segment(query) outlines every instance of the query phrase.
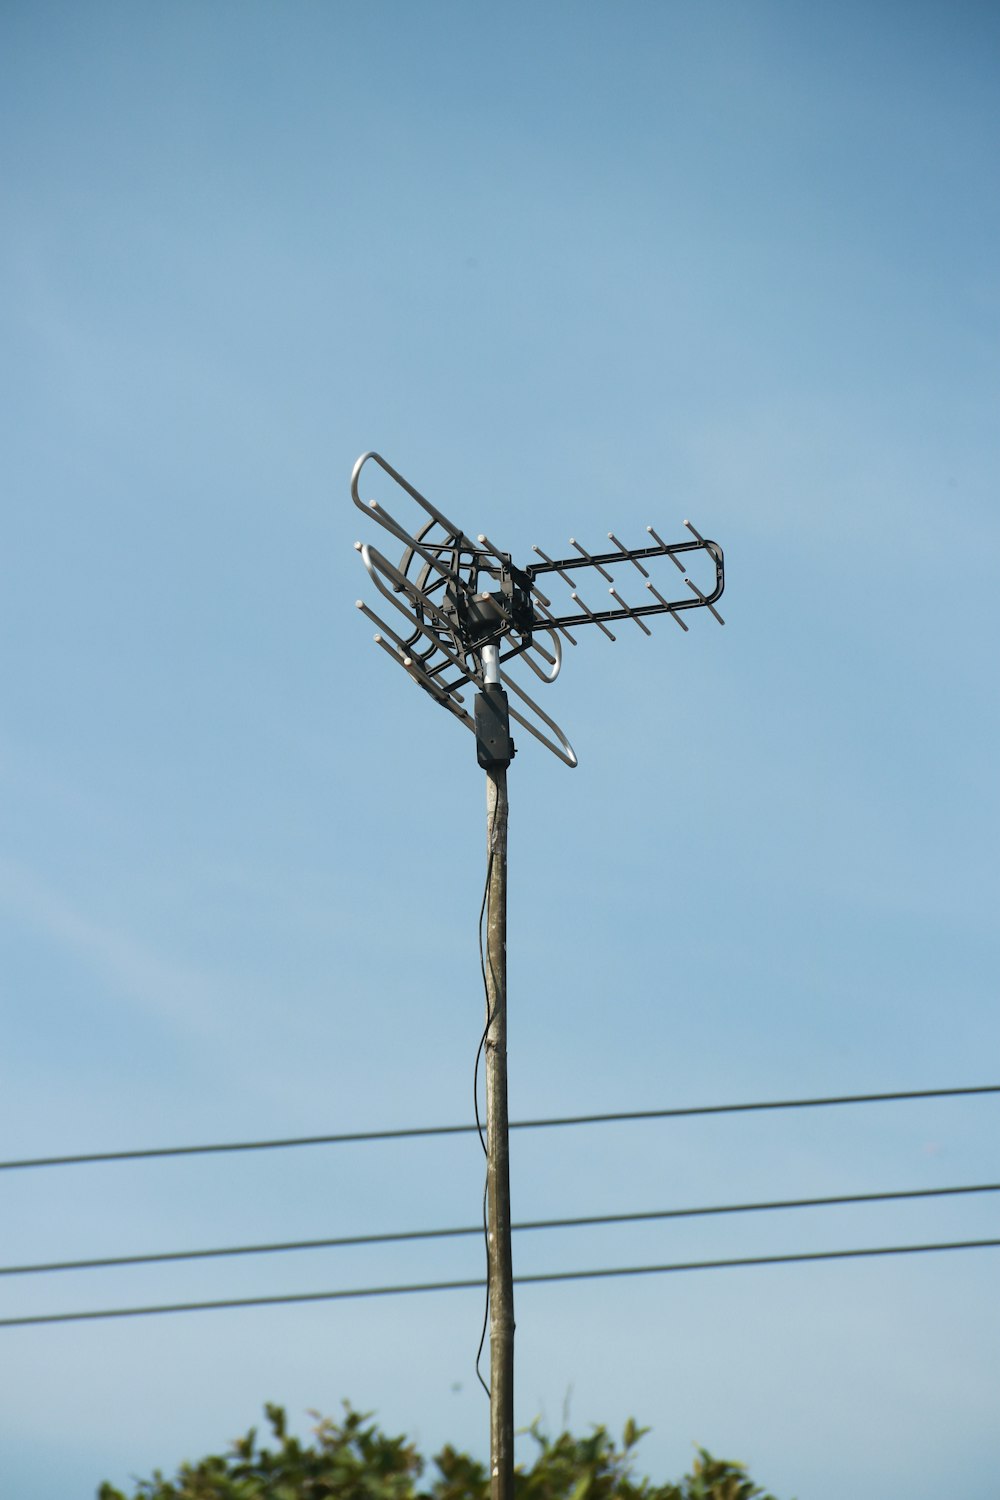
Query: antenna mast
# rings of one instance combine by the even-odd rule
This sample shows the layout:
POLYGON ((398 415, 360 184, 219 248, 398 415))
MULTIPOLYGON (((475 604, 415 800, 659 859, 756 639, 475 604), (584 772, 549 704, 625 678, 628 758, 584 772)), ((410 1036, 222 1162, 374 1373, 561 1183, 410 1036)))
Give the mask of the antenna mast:
POLYGON ((577 755, 561 730, 510 673, 523 664, 544 683, 554 682, 562 666, 562 643, 577 644, 570 629, 594 624, 613 642, 612 622, 629 619, 649 637, 648 617, 667 613, 686 632, 685 612, 703 608, 724 624, 715 606, 724 589, 723 550, 684 521, 692 540, 668 544, 649 526, 650 545, 630 549, 609 531, 615 550, 592 554, 572 537, 573 556, 557 560, 534 546, 540 560, 520 569, 482 533, 473 541, 378 454, 370 451, 357 459, 350 482, 353 502, 404 548, 397 566, 370 544, 355 543, 372 583, 404 621, 389 625, 361 599, 356 606, 378 627, 374 640, 417 684, 475 735, 478 761, 487 777, 487 847, 484 1051, 486 1060, 487 1278, 490 1315, 491 1500, 514 1500, 513 1340, 514 1320, 510 1211, 506 1036, 507 1032, 506 935, 508 768, 513 758, 512 719, 570 768, 577 766, 577 755), (364 501, 358 491, 362 471, 370 461, 389 478, 410 514, 400 522, 375 499, 364 501), (671 600, 654 583, 646 564, 668 557, 691 592, 671 600), (579 595, 577 583, 597 573, 609 586, 610 606, 593 610, 579 595), (570 588, 570 606, 560 612, 536 581, 554 573, 570 588), (629 604, 609 568, 621 567, 632 586, 641 579, 641 603, 629 604), (702 589, 686 572, 697 556, 715 568, 702 589), (471 714, 461 689, 476 689, 471 714))

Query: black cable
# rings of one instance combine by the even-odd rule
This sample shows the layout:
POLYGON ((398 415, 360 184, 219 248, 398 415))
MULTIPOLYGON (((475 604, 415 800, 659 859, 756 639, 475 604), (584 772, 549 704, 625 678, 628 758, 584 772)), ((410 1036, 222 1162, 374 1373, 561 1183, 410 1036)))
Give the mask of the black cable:
MULTIPOLYGON (((490 829, 487 869, 478 925, 479 953, 486 1004, 486 1021, 477 1050, 474 1068, 474 1103, 476 1127, 484 1155, 488 1162, 487 1143, 480 1120, 478 1092, 478 1070, 494 1015, 489 985, 487 980, 485 954, 488 943, 484 947, 483 923, 486 916, 495 852, 494 829, 496 811, 490 829)), ((475 1362, 475 1375, 489 1400, 491 1396, 490 1388, 481 1375, 480 1364, 489 1322, 490 1306, 490 1249, 488 1219, 488 1168, 484 1182, 482 1202, 482 1231, 485 1249, 486 1289, 482 1327, 475 1362)), ((491 974, 494 969, 490 959, 491 974)))
POLYGON ((481 971, 486 1002, 486 1021, 476 1053, 474 1068, 474 1101, 475 1125, 485 1158, 487 1155, 487 1145, 480 1118, 478 1092, 478 1072, 480 1062, 493 1018, 489 987, 487 982, 485 952, 483 934, 483 924, 488 901, 494 858, 493 840, 491 835, 487 866, 487 871, 479 917, 478 928, 479 951, 481 971))
MULTIPOLYGON (((965 1241, 859 1248, 650 1265, 529 1274, 515 1277, 515 1285, 521 1285, 751 1267, 991 1248, 1000 1248, 1000 1238, 965 1241)), ((0 1318, 0 1328, 189 1312, 290 1304, 457 1290, 483 1290, 481 1280, 453 1280, 448 1281, 230 1299, 0 1318)))
MULTIPOLYGON (((180 1261, 339 1248, 481 1235, 482 1225, 473 1225, 419 1230, 163 1252, 46 1263, 0 1266, 0 1276, 10 1276, 113 1268, 180 1261)), ((981 1184, 717 1205, 526 1221, 511 1224, 513 1232, 589 1227, 717 1215, 818 1208, 998 1192, 1000 1184, 981 1184)))
POLYGON ((475 1371, 477 1378, 487 1397, 491 1398, 490 1386, 483 1379, 480 1368, 480 1364, 489 1324, 490 1302, 490 1254, 488 1220, 488 1181, 484 1183, 482 1205, 482 1223, 471 1232, 483 1234, 485 1246, 485 1268, 486 1274, 483 1318, 480 1337, 477 1348, 475 1363, 475 1371))
MULTIPOLYGON (((135 1160, 345 1144, 464 1134, 477 1130, 474 1124, 414 1127, 285 1138, 40 1157, 0 1161, 0 1171, 84 1165, 135 1160)), ((897 1102, 1000 1093, 1000 1084, 988 1085, 720 1104, 530 1119, 509 1122, 509 1130, 546 1128, 769 1111, 897 1102)))

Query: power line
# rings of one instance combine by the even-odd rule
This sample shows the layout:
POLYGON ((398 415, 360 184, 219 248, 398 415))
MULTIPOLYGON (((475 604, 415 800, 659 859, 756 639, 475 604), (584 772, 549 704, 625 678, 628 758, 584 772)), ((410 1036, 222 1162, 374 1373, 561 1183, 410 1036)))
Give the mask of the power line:
MULTIPOLYGON (((83 1154, 62 1155, 0 1161, 0 1171, 22 1170, 46 1167, 62 1167, 175 1157, 361 1143, 465 1134, 476 1132, 476 1124, 465 1124, 411 1127, 260 1140, 134 1149, 83 1154)), ((550 1128, 786 1110, 911 1101, 927 1099, 1000 1094, 1000 1084, 962 1087, 745 1102, 530 1119, 509 1122, 509 1130, 550 1128)))
MULTIPOLYGON (((94 1310, 0 1318, 0 1328, 218 1310, 460 1290, 484 1291, 485 1280, 469 1279, 303 1293, 94 1310)), ((528 1274, 515 1277, 515 1284, 522 1285, 791 1264, 993 1248, 1000 1248, 1000 1239, 978 1240, 859 1248, 649 1265, 528 1274)))
MULTIPOLYGON (((0 1276, 42 1274, 260 1254, 272 1254, 481 1235, 482 1224, 470 1226, 450 1227, 163 1252, 0 1267, 0 1276)), ((1000 1184, 981 1184, 692 1207, 526 1221, 511 1224, 514 1231, 538 1231, 656 1221, 692 1217, 853 1205, 998 1192, 1000 1184)))

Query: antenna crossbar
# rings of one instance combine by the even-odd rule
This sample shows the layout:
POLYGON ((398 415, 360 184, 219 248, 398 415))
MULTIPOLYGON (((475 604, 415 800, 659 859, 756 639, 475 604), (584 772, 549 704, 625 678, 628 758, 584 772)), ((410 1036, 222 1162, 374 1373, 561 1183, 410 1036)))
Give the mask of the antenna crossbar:
POLYGON ((714 542, 702 540, 632 549, 620 549, 616 551, 597 554, 578 555, 556 560, 547 559, 540 563, 529 563, 524 571, 533 579, 542 574, 588 568, 605 568, 609 565, 626 561, 643 561, 655 557, 707 550, 717 563, 721 563, 721 552, 714 542))

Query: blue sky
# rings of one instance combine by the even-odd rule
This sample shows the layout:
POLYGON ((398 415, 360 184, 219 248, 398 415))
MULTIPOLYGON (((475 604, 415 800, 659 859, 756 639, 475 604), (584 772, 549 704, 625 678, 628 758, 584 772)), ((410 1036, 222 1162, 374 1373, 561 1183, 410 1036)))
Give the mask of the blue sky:
MULTIPOLYGON (((0 23, 3 507, 0 921, 6 1043, 0 1053, 0 1157, 466 1121, 482 1009, 475 930, 484 870, 484 791, 470 738, 386 663, 353 605, 367 591, 347 481, 358 453, 377 447, 448 514, 515 554, 696 525, 727 551, 726 625, 581 638, 543 702, 574 742, 581 766, 570 772, 526 738, 511 771, 510 1082, 513 1117, 996 1082, 997 741, 998 15, 978 5, 429 4, 5 5, 0 23)), ((653 1475, 680 1474, 698 1443, 743 1460, 781 1499, 985 1493, 997 1469, 995 1251, 524 1289, 518 1294, 517 1421, 650 1423, 643 1459, 653 1475)), ((484 1451, 487 1407, 472 1372, 482 1302, 466 1294, 3 1331, 1 1488, 22 1500, 66 1500, 221 1446, 279 1400, 301 1426, 347 1397, 430 1449, 448 1440, 484 1451)), ((482 1187, 479 1146, 456 1140, 4 1175, 4 1263, 475 1222, 482 1187)), ((988 1098, 515 1135, 511 1169, 515 1219, 995 1181, 997 1106, 988 1098)), ((988 1197, 519 1237, 516 1271, 998 1236, 997 1205, 988 1197)), ((481 1246, 464 1242, 4 1281, 0 1315, 478 1275, 481 1246)))

